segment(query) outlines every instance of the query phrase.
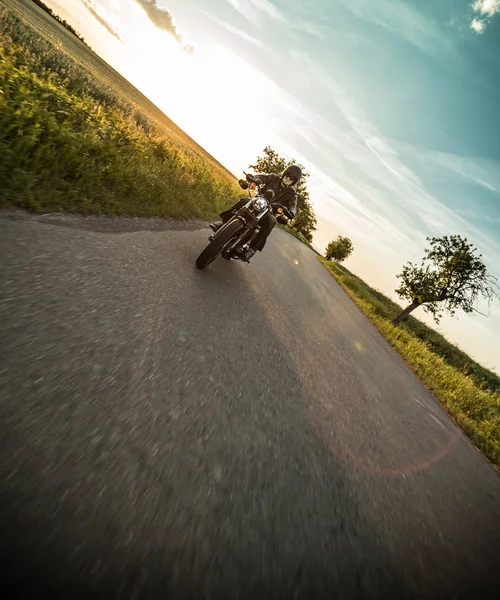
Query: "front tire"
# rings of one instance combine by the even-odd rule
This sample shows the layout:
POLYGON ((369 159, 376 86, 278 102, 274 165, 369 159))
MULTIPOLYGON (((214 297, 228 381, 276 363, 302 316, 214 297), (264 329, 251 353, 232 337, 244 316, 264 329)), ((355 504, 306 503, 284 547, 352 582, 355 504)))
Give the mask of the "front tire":
POLYGON ((196 267, 199 269, 203 269, 216 259, 219 254, 221 253, 225 246, 238 231, 242 229, 243 225, 242 220, 237 219, 232 222, 228 223, 215 237, 201 253, 196 260, 196 267))

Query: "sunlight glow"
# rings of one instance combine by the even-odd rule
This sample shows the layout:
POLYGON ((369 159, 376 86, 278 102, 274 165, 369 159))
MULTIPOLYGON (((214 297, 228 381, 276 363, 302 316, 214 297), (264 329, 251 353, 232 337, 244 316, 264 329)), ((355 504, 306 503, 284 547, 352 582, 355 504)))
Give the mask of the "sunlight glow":
POLYGON ((226 47, 214 41, 203 44, 198 40, 193 40, 195 51, 193 55, 188 54, 167 34, 147 28, 127 43, 118 59, 130 80, 141 89, 180 127, 219 160, 223 160, 230 170, 242 171, 269 141, 273 126, 273 119, 269 114, 268 108, 279 90, 272 82, 226 47), (151 56, 149 49, 153 43, 161 50, 161 54, 151 56), (227 159, 229 154, 233 158, 228 165, 227 159), (177 85, 182 80, 182 86, 177 85))

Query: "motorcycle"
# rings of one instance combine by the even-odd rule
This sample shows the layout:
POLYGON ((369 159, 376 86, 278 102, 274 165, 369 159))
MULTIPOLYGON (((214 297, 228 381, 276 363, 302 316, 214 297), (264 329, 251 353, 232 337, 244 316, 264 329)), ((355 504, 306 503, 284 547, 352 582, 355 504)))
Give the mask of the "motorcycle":
MULTIPOLYGON (((234 216, 209 237, 209 243, 196 260, 197 269, 203 269, 210 264, 220 255, 227 260, 237 260, 248 248, 250 243, 258 233, 260 229, 259 222, 265 215, 274 209, 278 215, 277 220, 281 223, 287 224, 288 220, 293 218, 285 206, 272 202, 275 194, 273 190, 262 191, 265 186, 261 180, 244 172, 247 182, 255 184, 258 191, 254 197, 250 197, 247 203, 235 212, 234 216)), ((240 181, 240 186, 245 188, 240 181)))

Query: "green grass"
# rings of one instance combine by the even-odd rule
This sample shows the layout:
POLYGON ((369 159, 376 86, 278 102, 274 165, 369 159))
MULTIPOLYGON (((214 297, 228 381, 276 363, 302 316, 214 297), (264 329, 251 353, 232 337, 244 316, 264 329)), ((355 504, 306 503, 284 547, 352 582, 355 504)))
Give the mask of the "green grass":
POLYGON ((239 196, 235 177, 193 141, 141 94, 93 53, 90 49, 32 3, 21 1, 14 6, 9 0, 1 0, 0 14, 0 206, 19 206, 36 211, 73 211, 83 213, 136 216, 159 216, 179 218, 212 218, 239 196))
POLYGON ((500 377, 477 363, 435 331, 413 317, 398 327, 393 326, 390 321, 401 311, 401 307, 351 273, 343 266, 320 258, 321 261, 352 299, 362 310, 460 426, 473 442, 496 466, 500 468, 500 377))

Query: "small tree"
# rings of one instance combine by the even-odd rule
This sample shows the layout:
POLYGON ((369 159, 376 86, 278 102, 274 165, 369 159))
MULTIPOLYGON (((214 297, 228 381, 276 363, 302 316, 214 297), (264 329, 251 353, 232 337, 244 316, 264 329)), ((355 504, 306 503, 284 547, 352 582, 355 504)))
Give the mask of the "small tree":
POLYGON ((263 156, 258 156, 254 165, 248 167, 258 173, 273 173, 279 175, 291 164, 298 164, 304 174, 301 180, 296 186, 297 196, 297 214, 295 218, 291 223, 292 227, 298 231, 310 242, 312 241, 313 232, 316 230, 317 220, 312 206, 309 199, 309 195, 307 189, 307 181, 309 174, 302 165, 299 164, 294 160, 287 161, 284 157, 280 156, 275 150, 268 146, 264 150, 263 156))
POLYGON ((494 297, 498 297, 494 287, 498 287, 496 278, 488 273, 481 256, 476 254, 477 249, 459 234, 440 238, 427 238, 431 246, 426 251, 420 267, 409 262, 397 276, 401 281, 401 286, 394 291, 402 298, 410 300, 410 304, 391 322, 395 325, 406 319, 411 312, 421 305, 432 315, 437 324, 445 311, 453 316, 459 308, 466 313, 479 312, 474 306, 481 296, 490 304, 494 297))
POLYGON ((336 262, 342 262, 351 255, 354 249, 352 242, 349 238, 339 235, 336 239, 331 241, 327 246, 325 253, 326 260, 333 260, 336 262))

